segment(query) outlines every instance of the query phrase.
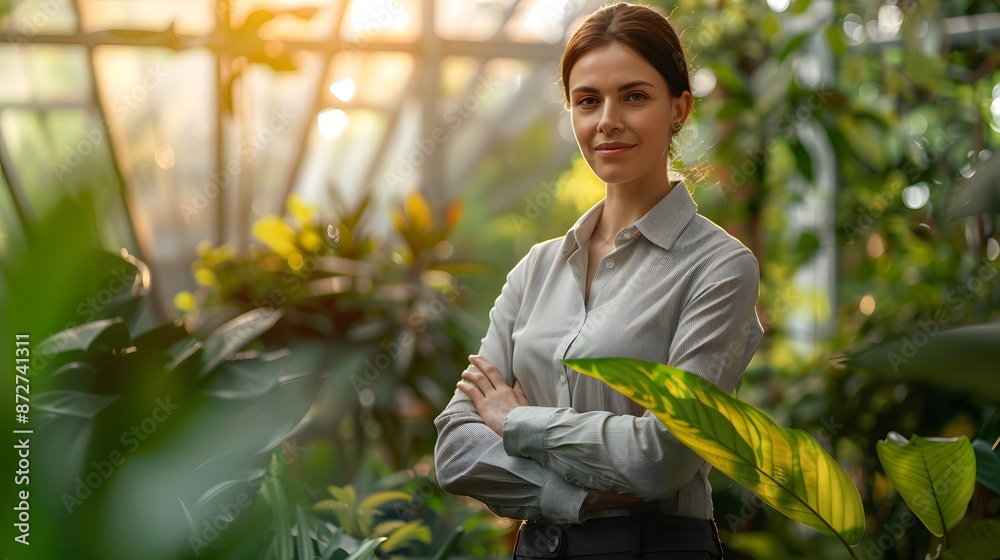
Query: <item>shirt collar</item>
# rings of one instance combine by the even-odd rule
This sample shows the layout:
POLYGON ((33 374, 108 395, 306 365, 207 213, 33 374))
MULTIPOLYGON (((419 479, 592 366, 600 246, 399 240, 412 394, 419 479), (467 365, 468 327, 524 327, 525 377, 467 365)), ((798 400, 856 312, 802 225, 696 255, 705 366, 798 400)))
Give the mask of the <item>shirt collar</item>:
MULTIPOLYGON (((643 216, 633 224, 621 232, 627 239, 638 232, 652 242, 666 250, 670 249, 697 211, 697 206, 683 181, 678 181, 668 194, 663 197, 643 216)), ((606 200, 605 198, 598 202, 583 214, 568 231, 564 239, 562 250, 565 255, 583 246, 593 234, 606 200)))

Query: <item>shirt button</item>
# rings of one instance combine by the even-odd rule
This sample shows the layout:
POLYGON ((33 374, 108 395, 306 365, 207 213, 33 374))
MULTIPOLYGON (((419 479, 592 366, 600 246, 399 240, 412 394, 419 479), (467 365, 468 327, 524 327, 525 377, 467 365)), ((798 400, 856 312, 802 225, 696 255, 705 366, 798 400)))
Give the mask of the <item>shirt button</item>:
POLYGON ((565 475, 564 479, 568 482, 572 483, 573 481, 574 483, 573 477, 570 475, 565 475))
POLYGON ((606 263, 606 267, 611 270, 614 266, 614 261, 610 259, 608 259, 606 263))
POLYGON ((554 552, 558 549, 560 540, 558 536, 552 536, 548 543, 548 552, 554 552))

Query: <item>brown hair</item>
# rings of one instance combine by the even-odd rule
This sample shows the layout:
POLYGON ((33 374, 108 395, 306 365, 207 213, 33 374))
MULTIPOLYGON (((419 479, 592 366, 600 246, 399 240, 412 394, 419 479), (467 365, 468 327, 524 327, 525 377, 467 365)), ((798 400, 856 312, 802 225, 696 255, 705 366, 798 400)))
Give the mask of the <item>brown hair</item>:
POLYGON ((567 107, 570 102, 568 84, 570 71, 579 58, 588 51, 617 41, 630 48, 640 55, 664 77, 672 96, 678 97, 685 91, 690 91, 688 67, 676 30, 663 14, 646 6, 621 2, 605 6, 588 16, 567 42, 561 61, 561 73, 567 107))

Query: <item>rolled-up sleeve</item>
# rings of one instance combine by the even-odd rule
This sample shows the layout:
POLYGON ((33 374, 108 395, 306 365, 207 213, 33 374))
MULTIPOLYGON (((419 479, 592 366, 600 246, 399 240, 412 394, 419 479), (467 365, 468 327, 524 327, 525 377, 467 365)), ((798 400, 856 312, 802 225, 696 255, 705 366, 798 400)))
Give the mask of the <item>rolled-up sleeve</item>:
MULTIPOLYGON (((590 490, 570 482, 544 467, 532 458, 510 455, 504 450, 502 438, 484 423, 471 400, 458 389, 445 409, 435 420, 438 436, 434 450, 435 470, 441 488, 450 493, 469 496, 483 502, 497 515, 517 519, 544 519, 557 523, 580 523, 580 508, 590 490)), ((508 275, 506 283, 489 314, 490 324, 478 353, 498 368, 508 385, 513 385, 512 362, 513 341, 512 332, 520 306, 528 267, 532 256, 530 251, 508 275)))

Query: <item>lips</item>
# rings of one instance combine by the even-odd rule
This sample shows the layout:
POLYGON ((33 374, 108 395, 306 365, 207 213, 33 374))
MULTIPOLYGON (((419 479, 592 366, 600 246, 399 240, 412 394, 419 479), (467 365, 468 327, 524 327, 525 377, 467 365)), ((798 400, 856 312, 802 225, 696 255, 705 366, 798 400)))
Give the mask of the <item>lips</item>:
POLYGON ((595 150, 599 156, 606 157, 614 157, 625 153, 634 147, 636 145, 617 142, 612 143, 603 143, 598 145, 595 150))

